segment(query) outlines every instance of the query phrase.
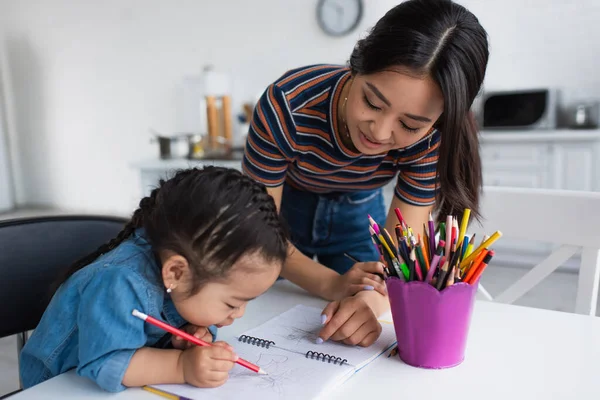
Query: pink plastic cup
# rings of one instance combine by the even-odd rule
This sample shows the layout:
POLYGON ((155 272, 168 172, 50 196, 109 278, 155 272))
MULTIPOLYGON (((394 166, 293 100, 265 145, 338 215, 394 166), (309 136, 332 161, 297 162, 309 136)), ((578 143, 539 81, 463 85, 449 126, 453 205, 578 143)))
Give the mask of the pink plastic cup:
POLYGON ((405 282, 395 277, 389 277, 386 282, 398 345, 398 355, 406 363, 412 366, 431 369, 449 368, 458 365, 463 361, 478 282, 473 285, 465 283, 457 283, 439 291, 431 285, 421 281, 405 282))

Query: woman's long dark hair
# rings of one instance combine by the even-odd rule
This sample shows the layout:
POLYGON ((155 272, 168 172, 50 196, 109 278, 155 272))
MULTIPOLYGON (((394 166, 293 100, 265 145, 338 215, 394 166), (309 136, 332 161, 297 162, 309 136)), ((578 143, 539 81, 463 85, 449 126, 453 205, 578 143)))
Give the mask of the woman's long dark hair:
POLYGON ((463 7, 449 0, 408 0, 393 8, 380 19, 366 38, 359 41, 352 52, 349 62, 352 73, 368 75, 386 70, 403 68, 418 76, 430 76, 439 86, 444 97, 444 111, 435 126, 441 133, 437 174, 440 186, 436 196, 436 210, 439 221, 449 214, 460 215, 465 208, 471 209, 471 215, 480 218, 479 202, 482 185, 482 177, 477 125, 470 110, 483 82, 489 56, 487 34, 475 16, 463 7))
POLYGON ((162 250, 170 250, 184 257, 188 262, 193 275, 192 294, 207 282, 226 277, 231 268, 242 256, 257 253, 268 261, 275 261, 282 265, 286 257, 288 236, 273 199, 267 192, 265 187, 236 170, 218 167, 208 166, 202 169, 196 168, 180 171, 172 178, 166 181, 161 180, 159 186, 151 192, 150 196, 143 198, 131 219, 117 236, 95 252, 74 263, 60 281, 59 285, 74 273, 116 247, 125 240, 138 228, 143 228, 155 254, 162 250))

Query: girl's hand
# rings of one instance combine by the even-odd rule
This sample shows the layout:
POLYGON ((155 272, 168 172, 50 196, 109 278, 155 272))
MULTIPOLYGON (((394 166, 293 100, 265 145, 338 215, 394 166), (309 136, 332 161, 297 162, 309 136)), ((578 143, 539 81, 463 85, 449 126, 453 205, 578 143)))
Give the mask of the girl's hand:
MULTIPOLYGON (((211 344, 213 337, 209 330, 205 327, 200 327, 190 324, 186 324, 181 330, 202 340, 211 344)), ((173 336, 171 341, 174 348, 177 349, 184 350, 196 345, 178 336, 173 336)))
POLYGON ((329 298, 336 300, 351 296, 363 290, 375 290, 385 296, 387 295, 386 287, 382 278, 376 274, 384 275, 384 267, 382 263, 378 262, 362 262, 356 264, 349 270, 345 274, 335 277, 330 287, 330 294, 329 298))
POLYGON ((324 327, 319 334, 318 343, 329 339, 342 342, 349 345, 357 345, 365 347, 369 346, 375 342, 381 334, 382 328, 370 306, 361 297, 349 297, 339 301, 335 301, 327 305, 322 314, 322 318, 324 318, 324 327))
POLYGON ((185 382, 196 387, 211 388, 223 385, 229 377, 228 373, 233 367, 238 357, 234 352, 232 347, 226 343, 219 341, 210 346, 194 346, 183 351, 179 358, 179 362, 182 369, 185 382))

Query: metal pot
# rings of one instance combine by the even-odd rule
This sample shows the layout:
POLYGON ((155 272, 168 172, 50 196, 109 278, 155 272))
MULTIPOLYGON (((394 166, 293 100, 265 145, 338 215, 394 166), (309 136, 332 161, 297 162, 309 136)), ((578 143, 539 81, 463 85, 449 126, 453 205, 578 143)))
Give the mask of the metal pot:
POLYGON ((159 153, 161 159, 180 159, 187 158, 190 152, 189 135, 185 134, 186 135, 164 136, 156 135, 152 140, 152 142, 159 142, 159 153))

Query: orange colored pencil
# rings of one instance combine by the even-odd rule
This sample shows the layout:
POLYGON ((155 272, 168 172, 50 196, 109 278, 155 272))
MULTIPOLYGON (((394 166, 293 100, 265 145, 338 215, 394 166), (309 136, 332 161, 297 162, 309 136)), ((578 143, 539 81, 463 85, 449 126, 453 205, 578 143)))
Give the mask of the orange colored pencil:
POLYGON ((477 281, 483 272, 486 267, 487 267, 495 253, 494 252, 493 250, 490 250, 484 258, 471 278, 467 283, 472 284, 477 281))
POLYGON ((466 277, 462 280, 465 282, 469 283, 471 279, 474 275, 479 267, 479 266, 484 258, 488 253, 488 249, 487 248, 482 250, 475 260, 474 260, 472 265, 468 268, 466 277))

